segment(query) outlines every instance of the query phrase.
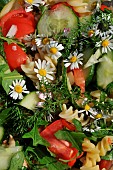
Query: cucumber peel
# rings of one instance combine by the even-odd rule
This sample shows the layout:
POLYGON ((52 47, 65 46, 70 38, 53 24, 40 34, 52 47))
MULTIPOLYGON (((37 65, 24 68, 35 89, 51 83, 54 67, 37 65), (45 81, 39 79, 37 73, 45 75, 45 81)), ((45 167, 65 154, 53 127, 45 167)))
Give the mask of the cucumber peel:
POLYGON ((36 107, 36 106, 39 101, 38 95, 37 95, 35 91, 34 91, 32 92, 31 92, 27 95, 26 95, 22 101, 21 100, 20 105, 28 109, 33 111, 36 107))
POLYGON ((113 81, 113 52, 111 51, 108 52, 108 53, 103 56, 103 60, 102 62, 98 64, 97 71, 97 85, 103 88, 104 89, 105 89, 107 85, 113 81))
POLYGON ((41 17, 39 21, 37 26, 38 32, 38 34, 43 34, 47 36, 50 36, 54 34, 58 34, 58 33, 63 31, 65 27, 66 28, 70 28, 70 29, 74 28, 78 28, 78 18, 71 8, 63 4, 60 4, 56 9, 52 10, 53 9, 49 10, 46 10, 42 16, 41 17))

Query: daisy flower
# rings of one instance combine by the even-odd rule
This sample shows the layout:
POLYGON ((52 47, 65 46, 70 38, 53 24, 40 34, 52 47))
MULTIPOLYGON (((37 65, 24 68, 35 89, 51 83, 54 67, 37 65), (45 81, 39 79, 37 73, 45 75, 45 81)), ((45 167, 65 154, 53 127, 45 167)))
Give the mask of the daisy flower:
POLYGON ((49 82, 54 80, 55 78, 55 68, 51 68, 50 62, 49 61, 47 62, 46 60, 40 61, 42 60, 38 59, 38 63, 36 60, 35 63, 37 68, 34 68, 34 72, 38 73, 37 74, 38 79, 41 81, 43 80, 45 82, 49 82))
POLYGON ((26 12, 29 12, 33 10, 33 6, 39 7, 39 5, 44 5, 46 3, 42 0, 24 0, 26 4, 25 3, 25 8, 26 12))
MULTIPOLYGON (((113 33, 113 26, 108 24, 109 23, 103 23, 103 26, 101 26, 101 27, 100 29, 98 24, 98 26, 96 31, 95 32, 95 36, 99 35, 101 37, 105 36, 103 37, 110 35, 112 35, 113 33)), ((102 25, 101 23, 100 24, 102 25)))
POLYGON ((92 108, 87 104, 86 104, 83 110, 78 111, 78 113, 82 113, 85 112, 87 116, 88 115, 89 116, 91 114, 95 115, 93 114, 95 114, 95 110, 92 108))
POLYGON ((70 52, 70 57, 69 55, 68 59, 62 61, 66 64, 63 64, 66 66, 64 67, 69 67, 70 66, 71 71, 72 69, 79 68, 79 63, 80 65, 84 64, 80 61, 84 59, 82 58, 83 54, 81 52, 79 55, 77 49, 72 55, 70 52))
POLYGON ((96 46, 95 44, 96 47, 101 47, 102 49, 102 53, 108 53, 106 52, 111 51, 111 48, 113 51, 113 39, 110 38, 113 36, 106 36, 108 37, 104 36, 106 37, 101 37, 101 41, 100 42, 96 42, 96 46))
POLYGON ((36 36, 38 37, 35 38, 35 40, 37 47, 42 48, 42 52, 43 50, 44 52, 46 45, 50 43, 50 41, 54 40, 51 38, 46 37, 44 34, 40 34, 36 36))
POLYGON ((50 42, 46 47, 47 52, 50 57, 54 60, 57 60, 60 56, 61 58, 62 53, 61 55, 61 52, 58 52, 64 49, 65 48, 61 45, 63 44, 58 44, 58 42, 54 41, 50 41, 50 42))
POLYGON ((23 99, 23 94, 21 93, 27 93, 28 95, 29 91, 28 92, 25 84, 25 80, 16 80, 14 81, 13 81, 12 85, 9 86, 11 90, 9 93, 10 97, 11 97, 15 100, 18 99, 22 100, 20 99, 23 99))
POLYGON ((25 41, 25 45, 28 47, 32 47, 31 48, 32 51, 36 51, 36 46, 37 48, 35 40, 35 34, 31 34, 29 35, 25 35, 23 39, 25 41))

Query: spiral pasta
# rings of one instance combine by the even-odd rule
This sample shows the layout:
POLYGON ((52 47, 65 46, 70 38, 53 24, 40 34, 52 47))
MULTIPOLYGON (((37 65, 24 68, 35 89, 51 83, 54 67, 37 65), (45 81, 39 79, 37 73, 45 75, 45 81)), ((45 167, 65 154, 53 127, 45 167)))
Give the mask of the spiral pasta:
POLYGON ((63 104, 62 109, 62 111, 59 115, 59 117, 66 119, 68 122, 72 122, 73 119, 76 119, 80 121, 82 125, 83 126, 87 124, 90 120, 89 116, 85 121, 84 117, 84 114, 83 113, 79 114, 78 111, 78 110, 73 111, 73 107, 71 105, 68 110, 65 104, 63 104))
POLYGON ((90 170, 99 170, 99 167, 95 164, 100 161, 100 157, 98 148, 96 148, 94 144, 90 142, 90 140, 86 138, 85 138, 83 143, 82 146, 83 151, 86 152, 86 158, 83 163, 83 166, 79 169, 83 170, 87 170, 86 169, 88 170, 88 167, 90 170))
POLYGON ((32 81, 36 83, 37 81, 37 77, 35 71, 34 73, 35 62, 34 61, 30 61, 29 57, 26 63, 27 64, 22 64, 21 67, 21 69, 25 72, 26 76, 30 78, 32 81))
POLYGON ((82 170, 99 170, 99 165, 95 165, 97 166, 90 167, 86 167, 84 166, 79 169, 82 170))
POLYGON ((96 149, 100 150, 99 151, 99 155, 101 156, 105 156, 108 150, 109 152, 111 149, 111 145, 113 142, 113 136, 106 136, 99 142, 98 143, 96 146, 96 149))

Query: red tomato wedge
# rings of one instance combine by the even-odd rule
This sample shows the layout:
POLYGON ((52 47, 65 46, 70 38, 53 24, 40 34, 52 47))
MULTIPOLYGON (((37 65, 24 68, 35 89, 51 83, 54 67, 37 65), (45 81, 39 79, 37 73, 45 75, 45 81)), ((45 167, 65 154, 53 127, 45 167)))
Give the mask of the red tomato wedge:
POLYGON ((11 11, 4 16, 2 18, 0 22, 0 25, 2 28, 3 35, 6 36, 8 32, 12 25, 16 25, 17 27, 17 31, 15 35, 16 38, 19 38, 31 33, 33 33, 35 30, 35 20, 33 14, 29 12, 30 13, 25 12, 25 10, 19 9, 20 10, 15 10, 11 11))
POLYGON ((59 130, 63 129, 62 121, 60 120, 56 120, 56 121, 46 127, 41 133, 41 134, 43 137, 51 135, 53 135, 59 130))
POLYGON ((103 12, 105 10, 103 9, 107 9, 109 10, 111 9, 107 6, 102 4, 100 8, 103 12))
POLYGON ((104 168, 107 170, 112 170, 113 168, 113 160, 102 160, 99 162, 99 166, 100 170, 102 170, 104 168))
POLYGON ((67 124, 70 130, 70 126, 72 128, 70 124, 69 124, 62 120, 64 119, 59 119, 61 120, 57 120, 51 124, 46 127, 40 134, 42 137, 50 143, 50 147, 49 145, 48 149, 55 154, 58 159, 68 160, 68 163, 71 162, 69 166, 71 166, 76 162, 76 158, 78 153, 78 150, 75 148, 73 148, 71 143, 67 141, 63 140, 60 140, 56 138, 54 134, 59 130, 63 129, 65 126, 67 129, 67 124))
POLYGON ((8 64, 12 72, 14 69, 20 69, 21 64, 25 64, 25 63, 27 59, 27 54, 23 51, 21 47, 16 44, 13 43, 9 44, 5 42, 4 45, 4 51, 6 55, 6 59, 8 62, 8 64))
POLYGON ((61 119, 63 126, 67 128, 72 131, 75 131, 76 129, 74 125, 68 122, 64 119, 61 119))
POLYGON ((84 93, 85 91, 85 79, 84 74, 82 69, 81 68, 77 69, 79 68, 75 69, 73 69, 74 77, 75 84, 80 87, 81 91, 81 93, 84 93))

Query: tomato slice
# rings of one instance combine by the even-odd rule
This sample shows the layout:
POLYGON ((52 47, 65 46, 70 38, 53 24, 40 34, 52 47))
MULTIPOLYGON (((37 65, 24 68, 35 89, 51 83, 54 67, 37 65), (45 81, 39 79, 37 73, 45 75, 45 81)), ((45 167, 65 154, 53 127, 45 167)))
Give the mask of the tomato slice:
POLYGON ((68 147, 61 141, 57 139, 54 137, 50 137, 45 139, 52 145, 49 147, 48 148, 49 150, 55 154, 56 154, 57 157, 64 160, 70 160, 70 159, 75 157, 77 153, 75 152, 74 148, 68 147))
POLYGON ((50 147, 49 145, 48 149, 55 154, 58 159, 68 160, 69 162, 76 159, 76 158, 78 151, 76 148, 73 148, 71 143, 67 141, 63 140, 60 140, 56 138, 54 134, 59 130, 63 129, 63 127, 67 127, 67 124, 69 128, 68 129, 71 127, 72 128, 68 123, 68 121, 66 125, 66 123, 67 122, 62 119, 58 120, 57 120, 51 124, 46 127, 40 134, 42 137, 50 143, 50 147))
POLYGON ((103 4, 102 4, 100 8, 103 12, 105 8, 106 9, 110 10, 111 9, 107 6, 103 4))
POLYGON ((23 36, 34 32, 35 30, 35 20, 33 14, 29 12, 30 13, 26 13, 24 10, 20 9, 19 10, 15 10, 11 11, 4 16, 2 18, 0 22, 0 25, 2 28, 3 35, 6 36, 9 30, 12 25, 16 25, 17 27, 17 32, 15 36, 17 38, 23 37, 23 36))
POLYGON ((99 162, 99 166, 100 170, 102 170, 104 168, 107 170, 111 169, 109 170, 111 170, 113 168, 113 160, 102 160, 99 162), (111 167, 112 167, 112 168, 111 168, 111 167))
POLYGON ((68 122, 64 119, 61 119, 63 126, 67 128, 72 131, 75 131, 76 129, 74 125, 68 122))
POLYGON ((73 69, 74 77, 75 84, 80 87, 81 91, 81 93, 84 93, 85 91, 85 79, 83 71, 81 68, 76 68, 78 69, 73 69))
POLYGON ((27 60, 27 56, 25 52, 23 51, 21 47, 16 44, 13 43, 9 44, 5 42, 4 45, 4 51, 6 55, 6 59, 8 62, 8 64, 12 72, 14 69, 20 69, 21 64, 25 64, 26 60, 27 60))
POLYGON ((56 121, 49 125, 41 132, 41 136, 46 137, 44 136, 54 135, 57 131, 62 129, 63 128, 62 121, 60 120, 56 120, 56 121))

